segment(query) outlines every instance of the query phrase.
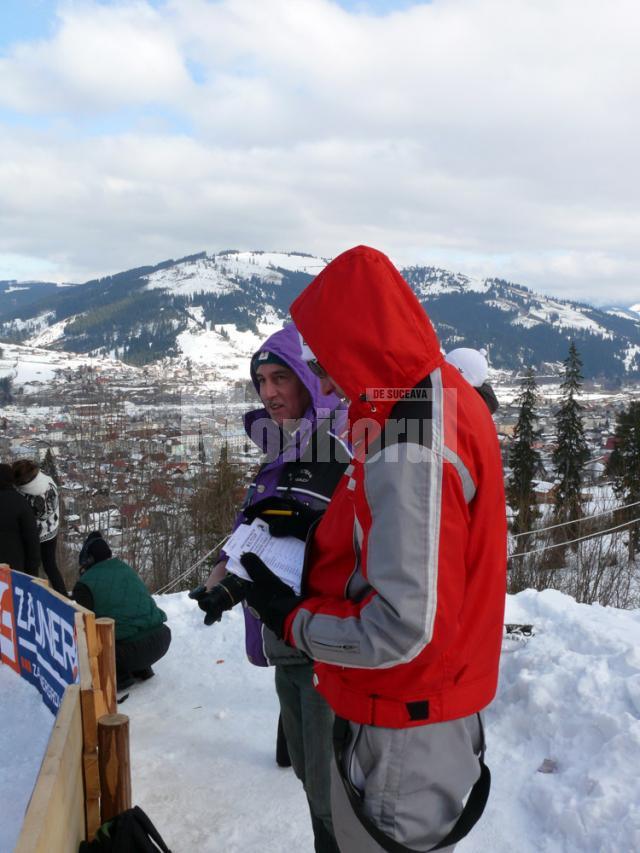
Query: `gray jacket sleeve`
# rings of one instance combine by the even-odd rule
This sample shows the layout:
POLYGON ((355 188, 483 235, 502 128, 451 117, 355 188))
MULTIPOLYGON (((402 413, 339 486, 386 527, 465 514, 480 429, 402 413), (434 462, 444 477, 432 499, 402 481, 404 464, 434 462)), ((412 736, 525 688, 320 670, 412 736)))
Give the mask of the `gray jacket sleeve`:
MULTIPOLYGON (((444 459, 432 448, 410 442, 390 445, 364 464, 364 490, 372 521, 366 533, 356 519, 354 536, 357 558, 366 538, 366 566, 356 566, 368 583, 368 592, 362 593, 358 602, 340 602, 345 606, 318 610, 305 610, 304 601, 294 620, 292 628, 296 646, 315 659, 348 667, 387 668, 410 661, 420 653, 432 638, 437 606, 444 459)), ((454 469, 455 487, 462 491, 462 486, 454 469)))

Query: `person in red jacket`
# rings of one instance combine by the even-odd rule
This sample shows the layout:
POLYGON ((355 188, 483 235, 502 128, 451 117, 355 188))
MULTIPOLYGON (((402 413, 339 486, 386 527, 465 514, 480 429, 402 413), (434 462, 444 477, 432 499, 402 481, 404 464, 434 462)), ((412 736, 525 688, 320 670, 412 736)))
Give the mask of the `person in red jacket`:
POLYGON ((308 539, 303 597, 297 597, 253 554, 241 559, 254 581, 247 601, 280 636, 315 660, 315 685, 336 713, 332 815, 339 849, 353 853, 385 850, 404 851, 451 850, 480 816, 488 795, 489 774, 484 761, 484 736, 480 714, 496 693, 506 590, 506 520, 501 459, 493 419, 479 394, 442 355, 436 333, 417 298, 385 255, 361 245, 340 255, 324 269, 291 306, 291 314, 309 349, 310 366, 323 378, 323 391, 332 389, 349 400, 350 438, 355 454, 324 517, 308 539))

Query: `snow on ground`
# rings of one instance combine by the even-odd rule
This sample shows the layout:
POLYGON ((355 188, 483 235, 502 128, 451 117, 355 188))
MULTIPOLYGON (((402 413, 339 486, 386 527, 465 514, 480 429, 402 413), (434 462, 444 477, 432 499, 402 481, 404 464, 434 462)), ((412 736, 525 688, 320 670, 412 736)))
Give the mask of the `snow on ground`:
POLYGON ((53 727, 54 717, 43 703, 37 689, 22 679, 6 665, 0 665, 0 852, 8 853, 14 848, 39 769, 47 747, 48 738, 53 727))
MULTIPOLYGON (((483 819, 457 849, 462 853, 539 853, 629 853, 640 849, 640 636, 640 613, 577 604, 559 593, 527 591, 508 599, 507 621, 535 623, 537 634, 526 643, 505 640, 498 696, 486 715, 489 745, 487 757, 493 776, 493 791, 483 819), (556 772, 538 772, 546 758, 556 772)), ((305 797, 291 770, 277 769, 274 757, 277 708, 272 671, 251 666, 244 658, 242 614, 227 613, 222 623, 206 629, 197 608, 184 593, 159 597, 173 631, 173 644, 166 658, 156 665, 157 678, 135 686, 120 710, 130 716, 134 801, 146 809, 174 851, 293 853, 313 850, 305 797)))
POLYGON ((146 289, 167 289, 183 295, 207 292, 221 295, 239 289, 237 277, 246 278, 255 277, 274 284, 281 284, 282 276, 278 269, 307 272, 311 275, 317 275, 327 263, 326 259, 294 253, 262 252, 231 252, 226 254, 212 255, 179 263, 169 268, 159 270, 146 276, 148 282, 146 289))
POLYGON ((564 302, 547 298, 543 301, 539 301, 531 305, 526 316, 522 316, 513 320, 512 325, 522 325, 526 327, 530 327, 541 322, 549 323, 558 328, 575 328, 589 331, 607 339, 613 338, 613 334, 595 321, 577 307, 573 307, 564 302))
POLYGON ((630 345, 625 352, 624 358, 623 360, 626 372, 638 369, 638 365, 640 365, 640 359, 637 357, 640 356, 640 346, 636 345, 630 345))
MULTIPOLYGON (((494 781, 485 816, 457 849, 462 853, 585 853, 631 853, 640 849, 640 629, 640 612, 582 605, 555 591, 527 591, 508 598, 506 621, 534 623, 536 635, 525 641, 504 640, 498 696, 487 712, 488 760, 494 781)), ((167 656, 156 664, 156 678, 134 686, 119 710, 130 717, 133 800, 147 811, 175 853, 304 853, 313 849, 305 796, 292 771, 277 768, 274 757, 277 709, 272 670, 253 667, 244 658, 242 613, 230 612, 218 626, 204 627, 198 607, 182 593, 157 597, 167 614, 174 640, 167 656)), ((23 814, 53 720, 36 691, 5 667, 0 669, 0 753, 4 757, 0 774, 0 851, 9 850, 18 830, 16 817, 23 814)))
POLYGON ((244 380, 248 378, 248 360, 267 338, 282 327, 285 322, 274 314, 265 315, 264 322, 257 323, 258 335, 251 331, 238 331, 233 324, 216 325, 216 331, 211 330, 191 329, 184 331, 177 336, 177 344, 184 358, 188 358, 195 363, 215 367, 220 376, 226 380, 244 380))
POLYGON ((46 349, 39 347, 2 343, 0 359, 0 376, 12 376, 14 386, 27 386, 37 383, 50 383, 58 370, 75 370, 80 367, 88 365, 110 376, 119 375, 131 376, 139 372, 138 368, 108 358, 46 349))
POLYGON ((46 326, 35 335, 30 338, 28 344, 34 347, 46 347, 63 338, 65 334, 67 326, 75 320, 77 315, 71 316, 49 326, 46 326))
MULTIPOLYGON (((25 331, 34 334, 39 332, 43 329, 48 328, 49 321, 54 316, 54 312, 49 311, 25 320, 18 318, 2 323, 3 333, 19 331, 25 331)), ((11 288, 3 292, 8 293, 14 290, 22 290, 30 288, 11 288)))

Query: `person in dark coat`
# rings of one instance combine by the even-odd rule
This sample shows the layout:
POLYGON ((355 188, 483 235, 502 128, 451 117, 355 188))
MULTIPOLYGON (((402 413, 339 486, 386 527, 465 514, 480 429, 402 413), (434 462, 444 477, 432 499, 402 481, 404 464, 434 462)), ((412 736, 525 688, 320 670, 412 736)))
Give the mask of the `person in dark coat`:
POLYGON ((40 545, 35 517, 25 498, 14 489, 13 482, 13 474, 11 466, 7 464, 0 464, 0 563, 7 563, 12 569, 36 576, 40 562, 40 545))
POLYGON ((74 586, 73 597, 80 605, 94 612, 97 617, 109 617, 115 620, 117 686, 119 690, 130 686, 138 679, 145 680, 155 675, 151 665, 166 654, 171 641, 171 630, 164 624, 167 619, 166 614, 158 607, 141 579, 131 566, 121 560, 113 558, 111 550, 99 531, 94 531, 87 539, 80 553, 80 577, 74 586))

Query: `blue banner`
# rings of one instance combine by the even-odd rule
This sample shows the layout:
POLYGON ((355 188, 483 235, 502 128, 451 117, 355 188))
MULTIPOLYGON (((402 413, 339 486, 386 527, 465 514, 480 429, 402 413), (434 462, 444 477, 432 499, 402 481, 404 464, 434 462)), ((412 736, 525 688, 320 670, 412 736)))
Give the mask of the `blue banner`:
MULTIPOLYGON (((15 660, 23 677, 38 688, 46 705, 56 715, 67 685, 79 682, 77 639, 75 627, 75 608, 26 575, 12 570, 10 574, 13 609, 11 613, 8 601, 3 600, 2 615, 5 631, 5 644, 10 652, 9 637, 12 642, 15 660)), ((4 662, 10 662, 3 653, 4 662)))

